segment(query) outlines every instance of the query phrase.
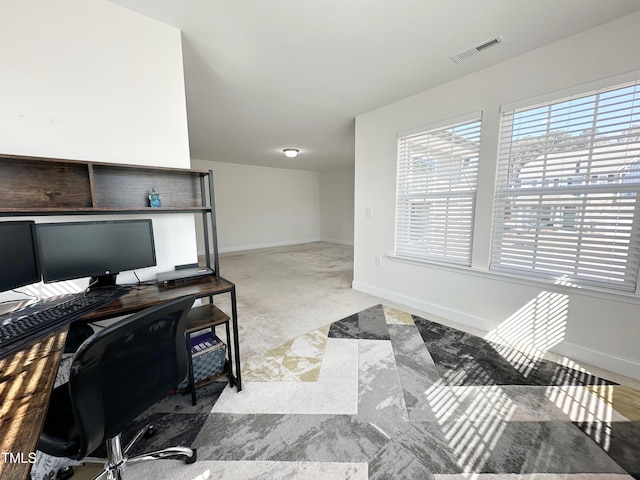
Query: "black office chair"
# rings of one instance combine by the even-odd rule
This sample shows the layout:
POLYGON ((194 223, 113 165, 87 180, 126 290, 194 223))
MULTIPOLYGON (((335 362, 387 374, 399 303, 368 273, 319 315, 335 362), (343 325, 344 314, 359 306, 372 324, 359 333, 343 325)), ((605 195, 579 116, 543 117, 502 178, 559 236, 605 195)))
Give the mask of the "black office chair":
POLYGON ((181 297, 141 311, 98 332, 81 345, 73 358, 69 382, 54 389, 38 449, 50 455, 88 462, 105 463, 105 470, 96 479, 121 479, 123 464, 153 459, 179 456, 184 458, 186 464, 196 461, 196 451, 186 447, 173 447, 130 458, 125 457, 133 444, 150 429, 149 425, 136 434, 123 451, 121 444, 121 433, 135 418, 177 386, 186 377, 188 365, 184 328, 187 313, 195 300, 191 297, 181 297), (107 459, 100 459, 86 456, 106 442, 107 459))

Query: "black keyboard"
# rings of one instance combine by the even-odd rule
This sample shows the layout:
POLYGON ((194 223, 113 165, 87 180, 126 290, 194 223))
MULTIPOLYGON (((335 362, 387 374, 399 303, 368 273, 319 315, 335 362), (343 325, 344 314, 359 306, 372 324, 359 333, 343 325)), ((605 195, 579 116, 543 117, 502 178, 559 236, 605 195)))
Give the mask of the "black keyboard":
POLYGON ((109 287, 80 293, 53 297, 36 302, 19 309, 0 316, 0 359, 23 348, 29 343, 42 337, 63 325, 73 322, 82 316, 107 304, 128 292, 128 288, 118 286, 114 288, 109 287))

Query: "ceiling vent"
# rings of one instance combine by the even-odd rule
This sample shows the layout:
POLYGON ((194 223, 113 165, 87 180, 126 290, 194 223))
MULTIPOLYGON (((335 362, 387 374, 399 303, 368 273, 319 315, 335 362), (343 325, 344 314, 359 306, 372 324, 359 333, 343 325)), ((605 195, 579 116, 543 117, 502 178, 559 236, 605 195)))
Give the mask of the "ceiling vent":
POLYGON ((489 39, 474 46, 470 48, 464 50, 450 57, 455 63, 460 63, 465 61, 472 57, 477 55, 485 51, 490 48, 505 43, 503 38, 500 34, 499 36, 489 39))

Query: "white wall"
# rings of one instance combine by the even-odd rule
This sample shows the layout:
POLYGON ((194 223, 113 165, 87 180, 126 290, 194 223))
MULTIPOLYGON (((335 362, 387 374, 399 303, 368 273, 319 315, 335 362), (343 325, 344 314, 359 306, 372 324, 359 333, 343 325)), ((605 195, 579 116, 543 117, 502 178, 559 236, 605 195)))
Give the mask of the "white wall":
POLYGON ((102 0, 29 0, 13 2, 3 0, 0 6, 0 27, 2 78, 0 85, 0 150, 4 153, 162 166, 189 167, 189 154, 180 31, 102 0))
MULTIPOLYGON (((0 153, 147 165, 189 168, 190 164, 180 31, 102 0, 28 0, 17 2, 0 0, 0 64, 0 153)), ((194 261, 197 255, 192 215, 153 216, 159 266, 141 275, 152 277, 155 271, 194 261)), ((35 221, 51 221, 50 217, 38 217, 35 221)))
POLYGON ((562 297, 566 301, 563 343, 553 346, 554 350, 582 361, 640 378, 640 311, 638 299, 620 296, 590 296, 577 291, 535 283, 516 283, 487 274, 500 105, 580 85, 640 68, 640 55, 629 55, 629 48, 640 43, 640 14, 636 14, 584 33, 360 116, 356 120, 355 217, 355 257, 354 288, 400 302, 487 330, 521 319, 518 331, 525 332, 534 326, 516 314, 532 302, 541 302, 545 291, 562 297), (440 121, 480 110, 484 111, 474 245, 473 268, 465 271, 397 262, 386 257, 394 251, 394 223, 396 160, 396 132, 440 121), (370 219, 365 216, 366 207, 372 207, 374 214, 370 219), (375 266, 375 256, 382 256, 382 267, 375 266))
POLYGON ((354 190, 355 172, 353 166, 343 168, 320 171, 320 208, 321 236, 324 241, 353 245, 354 223, 354 190))
POLYGON ((320 209, 319 176, 318 172, 205 161, 194 159, 191 166, 197 170, 213 170, 215 195, 219 252, 225 252, 301 243, 320 240, 320 209))

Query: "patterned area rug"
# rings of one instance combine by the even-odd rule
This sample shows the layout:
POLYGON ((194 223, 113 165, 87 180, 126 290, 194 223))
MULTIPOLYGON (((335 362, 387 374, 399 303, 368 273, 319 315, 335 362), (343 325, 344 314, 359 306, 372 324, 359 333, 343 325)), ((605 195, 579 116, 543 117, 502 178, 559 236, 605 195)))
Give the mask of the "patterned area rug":
POLYGON ((198 463, 187 466, 171 460, 129 466, 134 479, 312 479, 543 480, 619 480, 640 479, 640 392, 596 376, 570 362, 562 364, 378 304, 246 361, 243 367, 243 391, 239 393, 220 382, 198 389, 198 405, 191 407, 188 396, 176 395, 164 399, 132 425, 131 432, 151 419, 157 426, 157 435, 136 448, 140 452, 167 445, 186 444, 198 448, 198 463))

